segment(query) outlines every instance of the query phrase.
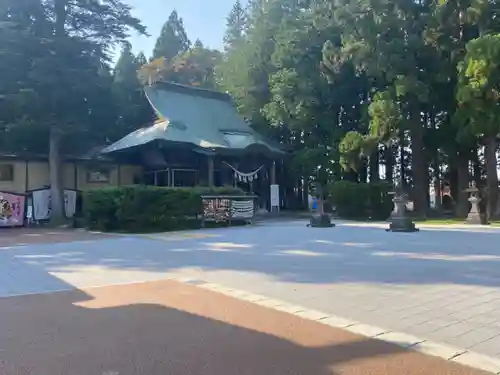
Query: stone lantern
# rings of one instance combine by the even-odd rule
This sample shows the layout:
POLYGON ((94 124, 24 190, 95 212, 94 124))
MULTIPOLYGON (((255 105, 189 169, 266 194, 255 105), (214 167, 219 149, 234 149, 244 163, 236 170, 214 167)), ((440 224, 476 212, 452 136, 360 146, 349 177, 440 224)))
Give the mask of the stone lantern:
POLYGON ((396 232, 413 232, 420 231, 415 226, 411 218, 407 214, 406 209, 406 205, 408 202, 407 196, 403 191, 402 187, 396 187, 393 192, 389 193, 394 196, 393 197, 394 208, 390 220, 390 227, 385 231, 396 232))
POLYGON ((471 208, 466 219, 466 224, 483 224, 481 218, 478 205, 481 200, 479 197, 479 190, 476 186, 476 183, 473 181, 468 189, 465 190, 469 195, 468 201, 471 203, 471 208))
POLYGON ((316 182, 313 187, 314 189, 314 193, 317 198, 317 211, 312 213, 310 223, 306 226, 311 227, 335 227, 335 224, 332 223, 330 215, 324 212, 324 204, 323 200, 324 198, 323 189, 320 183, 316 182))

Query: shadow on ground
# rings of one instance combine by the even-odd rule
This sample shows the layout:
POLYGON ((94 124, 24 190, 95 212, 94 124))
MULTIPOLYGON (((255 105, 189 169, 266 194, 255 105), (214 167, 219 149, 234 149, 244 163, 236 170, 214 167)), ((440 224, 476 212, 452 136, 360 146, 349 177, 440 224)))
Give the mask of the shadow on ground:
POLYGON ((437 359, 406 351, 393 345, 374 340, 365 339, 343 331, 326 329, 322 325, 234 300, 189 286, 164 281, 148 284, 92 289, 87 292, 77 290, 68 292, 26 296, 0 299, 0 372, 4 375, 130 375, 141 374, 156 375, 179 374, 188 375, 302 374, 306 375, 341 374, 409 374, 480 374, 476 371, 461 368, 437 359))
POLYGON ((10 271, 19 281, 26 277, 24 267, 37 268, 43 273, 51 272, 68 274, 81 271, 84 267, 97 267, 101 269, 155 272, 162 274, 187 268, 196 268, 206 271, 233 271, 259 273, 285 282, 310 283, 363 282, 405 284, 447 284, 480 285, 494 287, 500 286, 500 232, 488 233, 424 230, 418 233, 386 233, 383 229, 343 227, 319 229, 290 224, 266 226, 251 228, 238 228, 197 231, 197 235, 205 238, 181 238, 172 234, 161 240, 135 236, 106 239, 84 243, 75 243, 35 245, 8 251, 0 251, 0 264, 11 264, 10 271))
POLYGON ((0 303, 2 327, 9 327, 0 331, 0 353, 2 374, 9 375, 35 374, 40 375, 79 374, 202 374, 206 375, 243 374, 333 374, 331 366, 358 359, 391 354, 399 349, 390 345, 359 340, 348 341, 331 347, 303 347, 275 336, 182 311, 168 306, 156 304, 139 304, 109 307, 95 305, 90 308, 73 304, 84 303, 90 299, 83 291, 4 299, 0 303))

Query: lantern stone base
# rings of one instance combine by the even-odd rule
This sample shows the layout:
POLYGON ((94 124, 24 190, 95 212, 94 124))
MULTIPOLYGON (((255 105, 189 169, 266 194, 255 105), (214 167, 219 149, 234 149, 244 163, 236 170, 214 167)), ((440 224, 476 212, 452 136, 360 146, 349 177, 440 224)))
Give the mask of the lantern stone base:
POLYGON ((484 221, 481 217, 479 213, 469 213, 465 221, 466 224, 479 225, 483 224, 482 225, 486 224, 484 221))
POLYGON ((391 217, 391 222, 389 228, 385 231, 392 232, 416 232, 420 230, 414 226, 416 225, 412 222, 412 221, 410 217, 404 216, 395 216, 391 217))
POLYGON ((331 218, 329 214, 316 214, 318 215, 313 215, 310 220, 310 223, 306 226, 311 227, 323 228, 327 228, 336 227, 334 226, 336 225, 331 222, 331 218))
POLYGON ((478 206, 480 199, 475 196, 472 196, 472 197, 468 199, 471 204, 471 209, 466 219, 466 224, 479 225, 483 225, 487 224, 486 215, 481 215, 478 206))

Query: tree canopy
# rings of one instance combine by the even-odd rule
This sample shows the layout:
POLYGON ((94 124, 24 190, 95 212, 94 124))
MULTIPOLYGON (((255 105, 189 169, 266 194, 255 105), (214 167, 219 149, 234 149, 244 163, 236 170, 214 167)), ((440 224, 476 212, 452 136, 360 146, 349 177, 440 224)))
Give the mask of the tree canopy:
POLYGON ((178 13, 174 10, 170 15, 168 19, 163 26, 160 34, 156 42, 153 52, 152 59, 165 58, 169 60, 174 58, 179 54, 187 51, 191 45, 191 43, 187 35, 184 27, 182 18, 179 17, 178 13))
POLYGON ((206 47, 197 37, 192 45, 179 14, 174 10, 166 20, 151 56, 136 54, 126 40, 129 30, 146 33, 140 21, 132 17, 129 7, 119 0, 84 1, 80 0, 4 0, 0 7, 0 68, 4 78, 0 84, 0 148, 48 150, 57 159, 57 150, 75 150, 74 144, 84 147, 113 140, 152 120, 153 116, 141 87, 163 80, 231 93, 239 111, 257 130, 281 143, 291 153, 285 164, 288 188, 305 197, 310 183, 316 180, 326 184, 340 180, 360 182, 384 180, 407 190, 419 215, 424 216, 429 212, 430 194, 440 195, 445 184, 450 186, 460 215, 468 211, 466 188, 472 180, 487 190, 488 213, 493 217, 500 214, 498 194, 498 157, 500 70, 500 8, 497 0, 469 2, 444 1, 384 0, 249 0, 246 6, 238 0, 228 14, 222 52, 206 47), (110 65, 110 54, 119 44, 123 48, 113 69, 110 65))

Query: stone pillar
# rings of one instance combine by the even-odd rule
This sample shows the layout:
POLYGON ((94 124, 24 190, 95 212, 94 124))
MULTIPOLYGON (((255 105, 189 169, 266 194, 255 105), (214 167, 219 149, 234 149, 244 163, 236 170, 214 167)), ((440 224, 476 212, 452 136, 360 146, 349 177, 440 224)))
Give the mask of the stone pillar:
POLYGON ((273 205, 273 191, 279 195, 279 187, 278 190, 273 190, 273 185, 276 185, 276 162, 273 160, 270 167, 269 174, 269 202, 270 212, 277 214, 279 213, 279 208, 280 207, 275 204, 279 202, 274 202, 275 205, 273 205))
POLYGON ((213 187, 214 185, 214 156, 212 155, 207 155, 208 165, 208 185, 209 187, 213 187))
POLYGON ((270 184, 276 184, 276 163, 273 159, 270 172, 270 184))

